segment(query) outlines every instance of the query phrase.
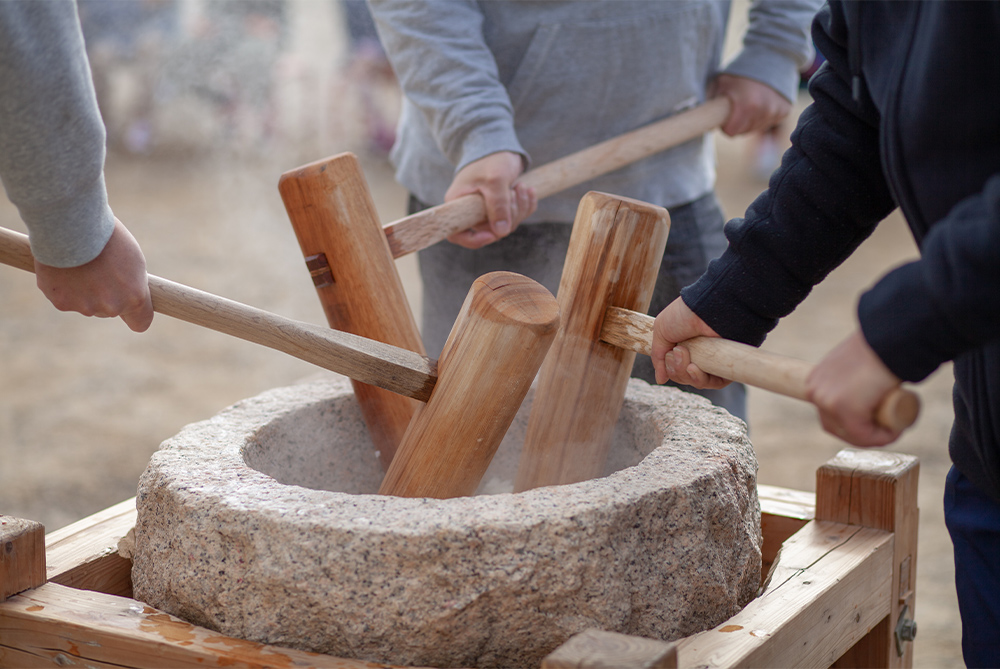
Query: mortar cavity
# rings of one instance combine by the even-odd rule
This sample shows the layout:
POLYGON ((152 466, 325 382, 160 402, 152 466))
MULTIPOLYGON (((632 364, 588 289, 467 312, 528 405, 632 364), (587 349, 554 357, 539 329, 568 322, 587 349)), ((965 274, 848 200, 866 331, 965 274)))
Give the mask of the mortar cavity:
POLYGON ((714 626, 739 610, 755 593, 760 567, 759 511, 755 482, 756 463, 743 423, 696 396, 631 380, 604 478, 510 494, 532 395, 528 397, 485 477, 479 496, 446 500, 390 498, 374 494, 383 475, 347 380, 334 380, 277 389, 240 403, 209 420, 189 426, 156 452, 140 482, 133 577, 137 599, 231 636, 371 661, 428 666, 536 667, 544 656, 575 633, 591 627, 672 640, 714 626))

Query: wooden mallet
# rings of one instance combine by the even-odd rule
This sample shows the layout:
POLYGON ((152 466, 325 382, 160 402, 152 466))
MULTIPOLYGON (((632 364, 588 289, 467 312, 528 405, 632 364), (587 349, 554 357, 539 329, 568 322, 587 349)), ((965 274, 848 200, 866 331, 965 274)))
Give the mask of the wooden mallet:
MULTIPOLYGON (((285 172, 279 182, 279 189, 330 327, 423 354, 425 350, 393 260, 439 242, 486 219, 484 200, 478 195, 470 195, 381 226, 358 160, 348 152, 285 172)), ((731 103, 723 96, 694 108, 605 141, 523 174, 521 182, 533 187, 540 199, 697 137, 721 124, 729 115, 731 103)), ((355 379, 352 386, 383 466, 387 468, 417 406, 407 399, 355 379)))

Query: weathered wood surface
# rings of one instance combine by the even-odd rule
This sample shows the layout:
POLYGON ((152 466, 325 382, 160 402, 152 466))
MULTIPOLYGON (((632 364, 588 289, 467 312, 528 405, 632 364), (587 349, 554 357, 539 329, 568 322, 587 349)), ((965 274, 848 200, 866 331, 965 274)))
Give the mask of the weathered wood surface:
MULTIPOLYGON (((789 397, 807 401, 806 379, 814 366, 804 361, 763 350, 737 342, 719 338, 697 337, 681 343, 690 353, 692 362, 706 372, 729 380, 743 383, 789 397)), ((602 341, 645 355, 651 355, 654 317, 632 310, 612 307, 608 309, 601 334, 602 341)), ((886 396, 877 411, 876 418, 880 425, 901 431, 916 422, 920 406, 919 397, 911 391, 897 387, 886 396)))
POLYGON ((13 597, 0 605, 0 666, 32 667, 77 666, 111 668, 252 667, 323 667, 339 669, 371 669, 388 665, 338 658, 232 638, 191 624, 135 600, 48 583, 38 588, 13 597))
MULTIPOLYGON (((436 380, 435 364, 425 356, 412 351, 355 335, 290 319, 151 275, 149 281, 154 310, 159 313, 274 349, 351 378, 425 402, 436 380)), ((26 235, 0 228, 0 262, 25 269, 34 269, 23 267, 26 249, 30 249, 26 235)))
POLYGON ((887 532, 826 521, 812 521, 784 544, 769 585, 763 594, 734 616, 714 629, 683 639, 677 643, 679 667, 828 667, 888 614, 889 606, 893 537, 887 532))
MULTIPOLYGON (((731 108, 728 98, 721 96, 699 106, 600 143, 527 172, 518 181, 535 189, 538 199, 543 198, 700 136, 722 124, 729 115, 731 108)), ((385 233, 395 258, 426 248, 486 219, 485 205, 481 196, 475 193, 401 219, 385 226, 385 233)))
POLYGON ((641 311, 648 308, 669 231, 669 217, 665 209, 630 199, 590 191, 581 201, 571 236, 557 297, 564 322, 542 367, 531 410, 515 484, 516 492, 547 485, 577 482, 598 476, 603 472, 612 433, 620 410, 635 356, 633 352, 600 341, 601 326, 608 305, 641 311))
POLYGON ((46 579, 46 562, 44 536, 44 527, 37 522, 0 514, 0 602, 15 594, 43 584, 46 579))
POLYGON ((913 663, 913 644, 905 641, 897 648, 895 628, 905 608, 905 617, 913 620, 915 609, 915 586, 919 511, 917 501, 919 462, 914 456, 873 449, 845 449, 817 470, 816 518, 844 522, 893 532, 895 539, 894 553, 892 558, 891 609, 880 624, 860 643, 849 651, 835 666, 842 667, 911 667, 913 663))
POLYGON ((541 285, 523 276, 507 272, 494 272, 475 280, 439 359, 439 379, 428 402, 418 409, 380 488, 379 493, 398 496, 446 498, 473 494, 523 400, 559 327, 559 310, 555 298, 541 285))
MULTIPOLYGON (((315 287, 330 327, 424 355, 425 350, 362 170, 354 154, 346 153, 286 172, 279 180, 279 190, 300 246, 312 273, 315 287)), ((387 468, 418 404, 412 399, 353 377, 354 392, 383 468, 387 468)))
POLYGON ((131 561, 118 555, 117 548, 120 539, 128 534, 135 524, 137 513, 134 497, 51 533, 45 536, 48 581, 66 586, 127 597, 132 597, 131 561))

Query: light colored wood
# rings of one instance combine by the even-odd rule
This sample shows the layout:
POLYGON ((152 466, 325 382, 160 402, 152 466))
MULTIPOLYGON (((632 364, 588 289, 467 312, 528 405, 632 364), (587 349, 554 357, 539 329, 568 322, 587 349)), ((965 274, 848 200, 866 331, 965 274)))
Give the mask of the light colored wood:
POLYGON ((559 328, 559 309, 555 299, 545 288, 526 277, 508 272, 494 272, 479 278, 473 284, 443 350, 439 365, 439 379, 428 403, 418 409, 380 488, 379 493, 398 496, 446 498, 473 494, 523 400, 559 328))
MULTIPOLYGON (((691 109, 605 141, 525 173, 519 181, 535 189, 539 200, 556 193, 698 137, 722 124, 730 114, 731 104, 723 95, 691 109)), ((477 194, 465 196, 386 225, 385 230, 393 256, 397 258, 428 247, 484 220, 487 215, 482 197, 477 194)))
MULTIPOLYGON (((806 380, 813 366, 804 361, 766 351, 740 343, 719 338, 697 337, 680 343, 690 351, 691 361, 707 373, 808 402, 806 380)), ((651 355, 654 317, 623 308, 608 308, 600 338, 610 344, 646 355, 651 355)), ((900 431, 909 427, 916 421, 920 407, 919 397, 908 389, 898 388, 886 395, 876 413, 876 420, 880 425, 900 431)))
POLYGON ((911 667, 913 662, 913 643, 902 643, 903 655, 898 654, 894 632, 902 610, 906 606, 906 617, 913 620, 915 608, 915 584, 919 511, 917 504, 919 461, 914 456, 873 449, 844 449, 833 459, 817 470, 816 516, 820 519, 844 522, 894 532, 895 544, 892 566, 891 610, 883 623, 839 661, 836 666, 891 667, 911 667))
POLYGON ((575 635, 545 658, 541 665, 541 669, 677 669, 677 656, 674 644, 646 638, 625 635, 596 629, 590 629, 575 635))
POLYGON ((131 561, 118 555, 118 542, 134 527, 137 515, 134 497, 49 534, 45 536, 48 581, 66 586, 127 597, 132 597, 131 561))
MULTIPOLYGON (((425 350, 362 170, 354 154, 346 153, 285 172, 279 180, 279 190, 302 251, 306 259, 323 254, 329 267, 328 280, 316 282, 316 290, 331 328, 426 355, 425 350)), ((353 389, 383 468, 387 468, 418 404, 411 399, 354 378, 353 389)))
POLYGON ((372 663, 316 654, 232 638, 191 624, 132 599, 75 589, 49 583, 36 589, 11 598, 0 605, 0 666, 78 666, 155 668, 208 667, 325 667, 339 669, 371 669, 372 663))
POLYGON ((887 614, 889 607, 893 537, 888 532, 823 521, 812 521, 786 542, 768 589, 740 612, 715 628, 677 642, 679 667, 828 667, 887 614))
POLYGON ((515 482, 515 491, 590 479, 602 475, 612 432, 620 410, 634 359, 634 353, 599 341, 599 335, 606 308, 610 305, 640 310, 648 308, 669 230, 669 217, 666 210, 646 203, 590 191, 581 201, 571 236, 557 297, 564 322, 540 372, 515 482))
POLYGON ((0 602, 17 593, 40 586, 46 579, 46 569, 44 541, 44 527, 37 522, 0 514, 0 602))
MULTIPOLYGON (((435 364, 425 356, 415 352, 355 335, 293 320, 151 275, 149 284, 154 308, 156 312, 277 350, 337 373, 425 402, 436 380, 435 364)), ((34 266, 24 267, 24 251, 29 248, 27 236, 0 227, 0 262, 32 271, 34 266)))
POLYGON ((777 558, 783 543, 790 537, 815 518, 815 494, 773 486, 758 484, 758 497, 761 509, 762 555, 762 585, 766 583, 771 575, 770 571, 777 558))

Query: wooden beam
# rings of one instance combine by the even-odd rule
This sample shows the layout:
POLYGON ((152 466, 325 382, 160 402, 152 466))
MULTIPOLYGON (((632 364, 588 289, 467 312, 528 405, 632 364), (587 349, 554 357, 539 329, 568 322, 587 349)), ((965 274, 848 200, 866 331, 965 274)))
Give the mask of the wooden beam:
POLYGON ((895 541, 890 613, 884 621, 834 665, 838 667, 913 667, 913 644, 903 640, 898 646, 894 631, 904 610, 906 618, 913 620, 915 605, 915 582, 919 512, 917 501, 919 462, 914 456, 873 449, 844 449, 817 471, 816 518, 848 523, 894 532, 895 541))
POLYGON ((46 578, 44 535, 44 527, 37 522, 0 514, 0 602, 20 592, 37 587, 45 582, 46 578))
POLYGON ((48 581, 66 586, 127 597, 132 597, 131 561, 118 555, 118 542, 134 527, 137 515, 134 497, 48 534, 45 538, 48 581))
POLYGON ((540 669, 677 669, 677 656, 674 644, 638 637, 614 633, 596 629, 589 629, 574 636, 545 658, 540 669))
POLYGON ((157 668, 214 667, 320 667, 336 669, 370 669, 374 666, 392 668, 387 665, 333 657, 232 638, 187 622, 132 599, 75 589, 50 583, 0 603, 0 666, 75 666, 157 668))
POLYGON ((762 551, 762 585, 767 581, 771 569, 784 542, 808 523, 815 518, 815 494, 773 486, 758 484, 758 497, 761 509, 762 551))
POLYGON ((786 542, 768 588, 740 612, 717 627, 677 642, 679 665, 685 667, 828 667, 888 614, 889 606, 893 536, 888 532, 824 521, 812 521, 786 542))

